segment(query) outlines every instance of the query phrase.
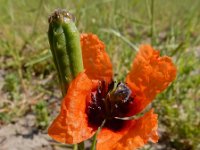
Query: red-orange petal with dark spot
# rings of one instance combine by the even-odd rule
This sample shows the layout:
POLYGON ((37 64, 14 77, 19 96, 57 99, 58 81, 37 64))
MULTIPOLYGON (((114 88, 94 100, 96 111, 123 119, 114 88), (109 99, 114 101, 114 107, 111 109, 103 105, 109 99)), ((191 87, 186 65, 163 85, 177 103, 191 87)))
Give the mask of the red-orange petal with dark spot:
POLYGON ((166 56, 161 57, 159 56, 159 52, 155 50, 149 45, 142 45, 136 57, 133 62, 132 67, 129 73, 126 78, 126 82, 133 92, 133 95, 136 95, 132 105, 132 113, 129 115, 133 115, 140 112, 155 98, 156 94, 160 93, 161 92, 175 79, 176 75, 176 68, 174 64, 172 62, 171 58, 166 56))
POLYGON ((95 132, 94 129, 88 126, 88 121, 86 113, 85 114, 87 96, 91 91, 93 84, 92 86, 92 81, 89 79, 85 73, 80 73, 72 82, 69 87, 68 91, 65 97, 62 102, 61 111, 57 118, 55 119, 51 125, 48 130, 48 134, 54 139, 59 142, 64 143, 72 144, 81 142, 93 136, 95 132))
POLYGON ((99 39, 96 35, 92 34, 81 34, 81 43, 83 59, 84 69, 85 67, 85 72, 90 79, 103 80, 110 82, 113 76, 112 65, 109 57, 105 50, 105 46, 103 42, 99 40, 99 39))
POLYGON ((149 141, 151 141, 155 143, 158 141, 157 126, 157 115, 153 113, 153 109, 152 109, 142 117, 136 120, 133 120, 127 121, 126 126, 121 132, 115 133, 108 130, 108 131, 102 133, 101 132, 99 137, 98 135, 97 150, 134 150, 141 147, 149 141))
POLYGON ((102 129, 98 135, 97 139, 97 143, 96 148, 98 150, 112 150, 113 147, 123 136, 128 131, 123 129, 121 130, 123 131, 115 132, 107 128, 102 128, 102 129))

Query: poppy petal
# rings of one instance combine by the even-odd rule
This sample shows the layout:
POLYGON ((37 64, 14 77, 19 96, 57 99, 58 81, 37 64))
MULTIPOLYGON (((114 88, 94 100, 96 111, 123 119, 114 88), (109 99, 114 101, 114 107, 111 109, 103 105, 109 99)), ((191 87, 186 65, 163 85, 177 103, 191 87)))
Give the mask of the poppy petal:
POLYGON ((85 112, 86 106, 86 101, 88 93, 90 93, 92 88, 92 82, 87 76, 85 73, 80 73, 71 83, 69 87, 68 91, 65 97, 62 102, 61 109, 61 111, 57 118, 55 119, 51 125, 48 130, 48 134, 54 139, 59 142, 71 144, 78 143, 83 141, 93 136, 95 132, 92 128, 88 126, 87 116, 85 112))
POLYGON ((125 135, 114 145, 113 150, 122 150, 120 149, 127 150, 133 150, 143 146, 145 144, 150 140, 151 141, 154 143, 158 142, 159 136, 158 138, 157 129, 157 125, 158 121, 157 118, 157 114, 154 114, 152 109, 142 117, 137 120, 133 120, 129 123, 129 127, 126 135, 125 135))
POLYGON ((112 65, 109 57, 105 50, 105 46, 103 42, 99 40, 97 36, 93 34, 81 34, 81 44, 82 48, 83 62, 85 70, 85 72, 88 76, 90 79, 103 80, 110 82, 113 75, 112 69, 112 65))
POLYGON ((159 56, 159 52, 155 50, 149 45, 142 45, 134 61, 131 69, 129 74, 127 75, 126 82, 131 89, 132 89, 134 95, 136 95, 132 105, 133 106, 132 111, 133 109, 132 115, 133 115, 140 112, 155 98, 156 94, 157 94, 163 91, 169 84, 171 82, 175 79, 176 75, 176 68, 174 64, 172 62, 171 58, 166 56, 161 57, 159 56))
POLYGON ((98 135, 97 140, 98 138, 96 148, 98 150, 112 150, 113 146, 114 145, 120 140, 125 133, 123 133, 127 131, 124 130, 120 132, 114 132, 106 128, 102 128, 102 129, 98 135))
POLYGON ((104 129, 104 127, 98 136, 97 146, 97 150, 133 150, 137 148, 141 147, 149 141, 147 140, 150 140, 155 143, 158 141, 157 126, 157 115, 153 113, 153 109, 152 109, 142 117, 136 120, 134 120, 126 121, 126 124, 124 128, 119 132, 114 132, 108 129, 104 129))

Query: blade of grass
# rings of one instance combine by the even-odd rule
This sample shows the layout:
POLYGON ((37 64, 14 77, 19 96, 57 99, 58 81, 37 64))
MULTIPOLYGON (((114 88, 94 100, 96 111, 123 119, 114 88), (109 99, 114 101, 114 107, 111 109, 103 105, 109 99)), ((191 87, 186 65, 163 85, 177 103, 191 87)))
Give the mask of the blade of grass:
POLYGON ((154 34, 155 30, 154 21, 154 0, 151 0, 151 44, 154 45, 155 43, 155 38, 154 34))
POLYGON ((144 1, 147 3, 145 3, 146 5, 147 12, 149 19, 151 19, 151 11, 149 5, 150 7, 149 0, 144 1))
POLYGON ((46 54, 44 56, 44 54, 40 56, 35 59, 31 60, 31 61, 26 63, 25 66, 27 66, 25 67, 32 66, 43 61, 47 60, 53 56, 49 53, 46 54))
POLYGON ((127 44, 133 49, 137 51, 138 51, 138 47, 131 42, 125 37, 121 35, 121 33, 115 30, 111 29, 107 29, 103 28, 104 29, 99 29, 103 32, 104 32, 112 34, 118 37, 127 44))
POLYGON ((130 18, 130 16, 126 16, 122 14, 119 13, 118 16, 122 18, 128 19, 132 22, 139 25, 145 26, 149 25, 143 21, 136 19, 130 18))
POLYGON ((148 15, 150 22, 150 29, 149 33, 150 31, 151 40, 151 44, 154 45, 155 43, 155 33, 154 18, 154 14, 155 16, 154 11, 154 0, 146 0, 146 6, 148 14, 148 15))

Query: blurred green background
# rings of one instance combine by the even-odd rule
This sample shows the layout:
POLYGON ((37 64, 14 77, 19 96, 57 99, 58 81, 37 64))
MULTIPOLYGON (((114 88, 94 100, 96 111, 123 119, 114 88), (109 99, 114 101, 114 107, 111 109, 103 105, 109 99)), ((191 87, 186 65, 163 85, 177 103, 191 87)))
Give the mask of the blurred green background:
MULTIPOLYGON (((200 10, 200 0, 94 0, 0 0, 0 95, 0 133, 3 134, 3 129, 11 124, 18 124, 20 120, 32 114, 35 119, 33 124, 34 134, 45 133, 48 125, 57 114, 59 110, 59 106, 61 95, 55 70, 51 56, 47 37, 48 23, 48 16, 57 8, 64 8, 68 10, 76 16, 76 24, 81 33, 86 32, 91 32, 97 34, 101 40, 105 42, 107 51, 111 58, 116 76, 116 80, 123 80, 127 73, 134 57, 136 53, 135 49, 142 43, 150 43, 164 55, 171 56, 178 69, 177 79, 162 94, 158 95, 152 104, 159 116, 159 128, 160 140, 158 144, 151 144, 147 145, 142 149, 149 150, 159 149, 172 150, 195 150, 200 149, 200 10)), ((51 141, 47 149, 58 146, 55 142, 51 141)), ((5 145, 5 139, 2 143, 0 137, 0 147, 5 145)), ((27 147, 27 150, 32 149, 27 147)))

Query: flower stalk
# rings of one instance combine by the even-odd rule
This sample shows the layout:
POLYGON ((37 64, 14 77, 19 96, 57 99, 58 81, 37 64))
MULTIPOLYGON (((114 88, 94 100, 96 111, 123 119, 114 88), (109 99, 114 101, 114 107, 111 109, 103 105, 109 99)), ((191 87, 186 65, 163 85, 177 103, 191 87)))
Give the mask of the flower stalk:
POLYGON ((83 71, 83 65, 81 48, 80 41, 80 37, 79 32, 76 27, 74 22, 74 18, 71 14, 66 11, 61 9, 57 9, 49 18, 49 26, 48 35, 50 47, 53 57, 54 63, 56 67, 58 74, 61 89, 63 97, 65 96, 67 90, 70 83, 77 75, 79 73, 83 71))
MULTIPOLYGON (((57 71, 63 98, 66 95, 68 87, 71 82, 78 74, 84 70, 83 64, 81 47, 80 40, 80 36, 79 32, 76 27, 75 22, 74 24, 75 19, 72 15, 65 10, 59 9, 58 9, 54 11, 54 12, 49 18, 49 24, 48 37, 51 51, 53 56, 53 60, 57 70, 57 71)), ((75 144, 73 149, 76 150, 81 149, 79 150, 84 150, 84 142, 80 143, 82 144, 75 144)))

